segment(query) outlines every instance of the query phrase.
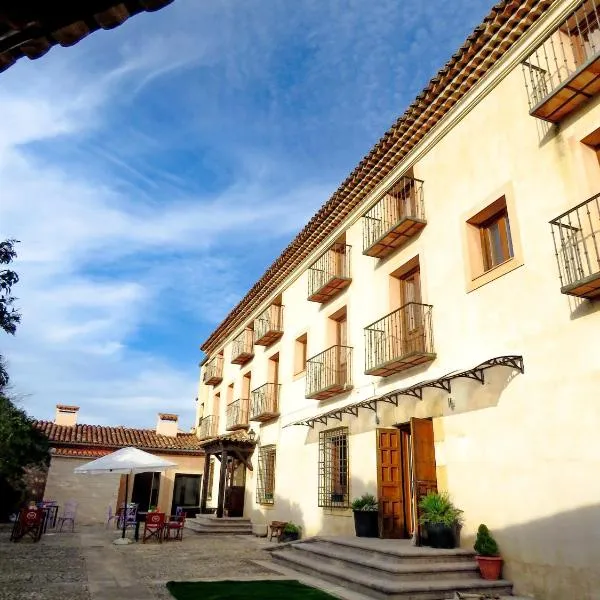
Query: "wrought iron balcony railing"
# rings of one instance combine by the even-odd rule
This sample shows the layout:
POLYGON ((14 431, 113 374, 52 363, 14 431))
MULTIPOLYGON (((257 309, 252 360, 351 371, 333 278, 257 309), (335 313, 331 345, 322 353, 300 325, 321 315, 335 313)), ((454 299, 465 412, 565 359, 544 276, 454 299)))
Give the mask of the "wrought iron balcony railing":
POLYGON ((586 0, 577 6, 574 10, 522 64, 531 115, 554 123, 558 122, 600 91, 600 0, 586 0))
POLYGON ((227 405, 226 414, 226 427, 228 431, 232 431, 249 427, 249 399, 239 399, 227 405))
POLYGON ((552 220, 551 225, 562 293, 587 298, 594 298, 600 296, 600 195, 599 193, 552 220))
POLYGON ((222 355, 217 355, 206 363, 203 378, 203 382, 208 385, 216 385, 222 381, 223 369, 223 359, 222 355))
POLYGON ((365 328, 366 356, 366 374, 383 376, 387 376, 433 360, 436 356, 434 351, 431 313, 433 309, 431 305, 410 302, 365 328))
POLYGON ((379 258, 385 257, 404 244, 412 237, 416 236, 426 226, 423 195, 423 181, 405 176, 388 191, 363 217, 363 254, 379 258))
POLYGON ((252 330, 247 328, 232 341, 232 356, 231 363, 242 365, 249 361, 254 356, 253 343, 253 334, 252 330))
POLYGON ((334 296, 351 283, 350 258, 351 246, 341 243, 337 243, 332 246, 315 261, 308 269, 308 300, 321 303, 325 302, 334 296))
POLYGON ((279 402, 280 384, 267 383, 251 391, 251 398, 250 421, 267 421, 279 416, 279 402))
POLYGON ((199 420, 198 429, 198 437, 201 439, 205 439, 218 436, 218 416, 214 415, 209 415, 199 420))
POLYGON ((307 360, 306 383, 305 398, 323 400, 352 389, 352 347, 335 345, 307 360))
POLYGON ((271 305, 257 317, 254 323, 254 345, 269 346, 280 338, 283 334, 283 306, 279 305, 271 305))

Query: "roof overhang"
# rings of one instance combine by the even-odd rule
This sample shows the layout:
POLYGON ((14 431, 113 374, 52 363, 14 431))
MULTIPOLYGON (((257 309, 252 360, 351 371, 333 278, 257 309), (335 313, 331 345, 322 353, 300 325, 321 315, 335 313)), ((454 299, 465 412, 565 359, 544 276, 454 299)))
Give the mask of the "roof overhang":
POLYGON ((427 388, 437 388, 450 393, 453 381, 460 378, 467 378, 478 382, 483 385, 485 381, 485 371, 491 368, 500 366, 510 368, 524 374, 523 356, 519 355, 505 355, 489 359, 469 369, 453 371, 435 379, 425 380, 407 387, 394 390, 390 392, 328 411, 307 419, 299 420, 285 425, 285 427, 298 425, 313 428, 317 422, 326 426, 329 420, 341 421, 345 414, 357 417, 359 410, 366 409, 375 411, 378 403, 390 403, 397 407, 401 396, 408 396, 423 400, 423 391, 427 388))
POLYGON ((0 8, 0 72, 9 68, 19 59, 25 56, 31 59, 36 59, 47 53, 56 43, 64 47, 72 46, 91 33, 99 29, 109 30, 121 25, 125 20, 139 13, 156 11, 171 3, 173 0, 89 0, 77 2, 68 2, 64 0, 57 0, 42 2, 31 0, 2 2, 0 8))

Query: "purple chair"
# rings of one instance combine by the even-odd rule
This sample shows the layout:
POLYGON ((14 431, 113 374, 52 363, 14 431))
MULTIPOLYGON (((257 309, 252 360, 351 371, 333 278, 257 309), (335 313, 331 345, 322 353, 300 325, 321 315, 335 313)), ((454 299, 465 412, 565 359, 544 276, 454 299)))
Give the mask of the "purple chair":
POLYGON ((121 529, 123 528, 123 515, 125 519, 125 529, 132 527, 135 528, 137 520, 137 515, 138 503, 129 503, 125 506, 122 506, 119 516, 118 523, 118 528, 121 529))
POLYGON ((74 527, 77 509, 77 502, 73 500, 68 500, 65 504, 62 515, 58 517, 57 524, 59 527, 59 531, 62 532, 64 524, 67 522, 71 522, 71 531, 74 531, 74 527))

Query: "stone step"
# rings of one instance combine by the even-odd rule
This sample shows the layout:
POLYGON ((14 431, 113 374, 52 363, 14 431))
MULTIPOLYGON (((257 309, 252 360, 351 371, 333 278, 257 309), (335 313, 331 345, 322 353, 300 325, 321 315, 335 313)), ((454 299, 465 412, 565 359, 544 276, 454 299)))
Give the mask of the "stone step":
POLYGON ((222 527, 217 524, 206 525, 193 519, 188 519, 185 523, 185 527, 197 533, 208 534, 242 535, 253 535, 252 525, 248 526, 244 524, 239 525, 235 527, 228 526, 222 527))
POLYGON ((398 557, 378 557, 364 556, 360 550, 342 546, 338 547, 312 542, 291 545, 290 549, 325 563, 348 569, 378 578, 385 577, 392 581, 448 579, 480 579, 477 563, 473 560, 465 561, 460 556, 458 561, 452 561, 450 556, 447 562, 429 561, 406 561, 398 557))
POLYGON ((397 564, 399 558, 404 563, 417 564, 421 562, 466 563, 472 563, 475 559, 475 552, 463 548, 447 549, 436 549, 429 547, 412 546, 408 540, 380 540, 376 538, 369 539, 361 538, 342 538, 317 536, 311 540, 318 542, 321 547, 340 550, 345 549, 360 552, 361 557, 379 561, 384 564, 389 563, 397 564))
POLYGON ((277 563, 287 567, 337 584, 373 598, 385 600, 443 600, 452 599, 456 592, 507 595, 512 594, 512 584, 506 580, 488 581, 481 579, 458 579, 422 580, 417 573, 414 580, 398 581, 392 581, 387 578, 379 578, 350 569, 331 564, 325 563, 317 558, 308 557, 299 552, 288 549, 280 549, 272 552, 272 559, 277 563))
POLYGON ((218 518, 214 516, 210 515, 204 515, 198 514, 193 520, 197 522, 200 522, 209 526, 216 525, 220 527, 225 527, 232 526, 230 527, 248 526, 252 526, 251 520, 246 518, 234 518, 228 517, 218 518))

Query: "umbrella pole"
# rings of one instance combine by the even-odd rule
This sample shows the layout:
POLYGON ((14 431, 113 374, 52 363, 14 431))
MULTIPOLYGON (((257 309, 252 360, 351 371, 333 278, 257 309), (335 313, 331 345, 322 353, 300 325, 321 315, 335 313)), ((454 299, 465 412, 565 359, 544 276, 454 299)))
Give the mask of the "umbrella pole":
POLYGON ((126 476, 125 500, 124 505, 124 509, 122 531, 122 537, 124 540, 126 533, 126 520, 127 516, 128 496, 128 489, 129 477, 129 473, 127 473, 126 476))

